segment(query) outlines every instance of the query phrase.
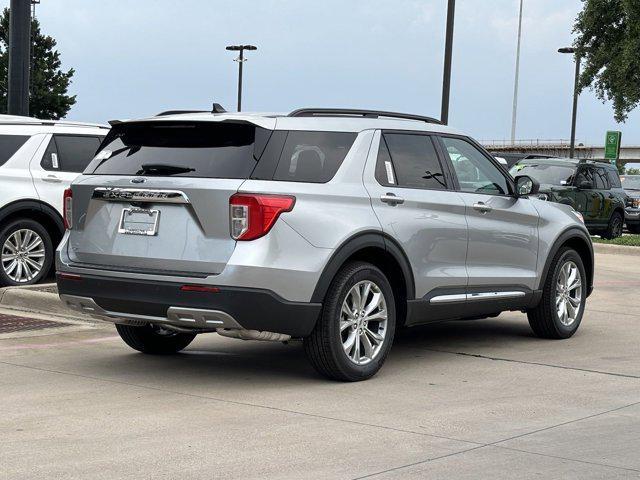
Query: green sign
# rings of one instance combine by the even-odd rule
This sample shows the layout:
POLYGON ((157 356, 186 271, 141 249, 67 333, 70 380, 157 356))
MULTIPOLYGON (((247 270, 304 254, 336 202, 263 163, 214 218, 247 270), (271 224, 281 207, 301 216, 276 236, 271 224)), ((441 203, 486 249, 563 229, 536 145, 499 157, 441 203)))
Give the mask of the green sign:
POLYGON ((621 141, 621 131, 607 131, 606 135, 605 148, 605 159, 611 160, 611 163, 615 163, 619 156, 621 141))

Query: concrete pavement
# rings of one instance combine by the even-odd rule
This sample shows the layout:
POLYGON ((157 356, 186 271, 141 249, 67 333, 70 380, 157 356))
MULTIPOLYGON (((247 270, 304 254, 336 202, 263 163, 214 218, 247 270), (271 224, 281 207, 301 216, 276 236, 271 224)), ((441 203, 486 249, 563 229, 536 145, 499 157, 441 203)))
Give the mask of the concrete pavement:
POLYGON ((640 478, 640 261, 640 257, 597 254, 597 284, 579 332, 567 341, 545 341, 533 337, 523 314, 509 313, 490 320, 448 323, 401 332, 384 369, 371 381, 354 384, 334 383, 318 377, 305 360, 300 343, 286 345, 239 341, 203 334, 184 353, 170 357, 150 357, 131 351, 116 336, 110 325, 75 325, 0 339, 0 479, 45 478, 167 478, 292 478, 385 479, 464 478, 640 478))

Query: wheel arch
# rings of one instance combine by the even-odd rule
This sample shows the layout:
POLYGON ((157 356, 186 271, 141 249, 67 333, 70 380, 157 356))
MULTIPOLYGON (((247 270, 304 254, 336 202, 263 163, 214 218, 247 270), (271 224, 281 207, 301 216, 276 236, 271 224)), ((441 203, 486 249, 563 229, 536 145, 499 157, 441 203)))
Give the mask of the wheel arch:
POLYGON ((413 274, 409 261, 402 247, 392 238, 380 231, 367 231, 358 233, 344 242, 338 247, 325 266, 311 298, 311 302, 319 303, 323 301, 332 281, 338 272, 347 262, 359 260, 369 262, 381 269, 387 276, 392 286, 394 293, 398 318, 398 325, 403 325, 406 317, 407 301, 415 298, 415 286, 413 274))
POLYGON ((567 246, 573 248, 580 256, 583 262, 588 281, 587 296, 591 295, 593 288, 594 270, 595 265, 593 247, 590 237, 581 228, 570 228, 560 234, 555 241, 548 254, 540 280, 539 288, 541 288, 549 272, 553 260, 558 251, 563 247, 567 246))
POLYGON ((0 225, 5 225, 6 223, 18 218, 29 218, 42 224, 50 235, 55 248, 61 240, 64 233, 64 225, 62 217, 55 208, 39 200, 18 200, 7 205, 0 209, 0 225))

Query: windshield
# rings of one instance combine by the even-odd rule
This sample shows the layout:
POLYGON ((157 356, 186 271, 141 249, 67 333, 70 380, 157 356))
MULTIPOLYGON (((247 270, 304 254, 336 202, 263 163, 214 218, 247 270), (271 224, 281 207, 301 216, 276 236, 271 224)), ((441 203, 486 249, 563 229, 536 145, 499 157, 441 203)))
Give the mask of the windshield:
POLYGON ((640 175, 633 175, 629 176, 622 176, 620 177, 623 189, 629 189, 640 190, 640 175))
POLYGON ((270 132, 250 124, 202 122, 143 122, 115 126, 104 141, 99 152, 86 169, 86 173, 118 175, 163 175, 217 178, 248 178, 255 166, 270 132))
POLYGON ((521 163, 513 166, 510 171, 511 175, 514 177, 518 175, 527 175, 536 180, 541 184, 564 186, 572 184, 576 168, 574 165, 564 165, 537 163, 521 163))

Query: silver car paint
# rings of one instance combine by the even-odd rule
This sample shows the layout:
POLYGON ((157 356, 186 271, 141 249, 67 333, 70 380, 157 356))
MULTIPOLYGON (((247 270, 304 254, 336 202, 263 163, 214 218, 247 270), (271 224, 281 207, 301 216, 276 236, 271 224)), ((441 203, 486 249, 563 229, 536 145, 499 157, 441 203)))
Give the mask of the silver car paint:
POLYGON ((334 178, 326 184, 247 180, 220 181, 211 179, 173 178, 155 178, 145 186, 185 191, 192 201, 193 208, 182 210, 182 218, 172 206, 163 213, 160 229, 169 233, 154 245, 142 238, 116 238, 114 223, 123 204, 98 205, 90 197, 97 186, 131 186, 131 177, 81 176, 74 184, 74 218, 77 228, 66 234, 58 250, 57 267, 58 271, 135 279, 162 280, 174 282, 266 288, 291 301, 309 302, 320 277, 333 252, 358 232, 374 230, 389 234, 403 246, 411 264, 416 282, 416 296, 420 297, 440 286, 487 285, 524 285, 530 288, 539 287, 545 261, 555 240, 568 228, 585 228, 567 207, 535 200, 482 195, 484 201, 491 204, 496 215, 476 216, 470 210, 477 194, 393 188, 405 198, 405 204, 393 207, 380 203, 380 195, 390 190, 375 181, 374 172, 381 129, 458 133, 448 127, 421 122, 377 119, 264 117, 242 114, 217 115, 187 114, 152 119, 158 121, 175 119, 221 121, 228 119, 248 121, 269 128, 281 129, 359 131, 357 139, 334 178), (292 194, 296 196, 295 209, 282 215, 268 235, 249 242, 235 242, 230 238, 228 228, 228 197, 236 191, 292 194), (170 271, 190 271, 208 273, 205 278, 177 276, 170 271), (204 205, 215 208, 215 215, 211 218, 204 205), (103 265, 88 268, 78 262, 103 265), (165 270, 161 274, 144 270, 165 270), (468 242, 470 262, 466 262, 468 242), (95 227, 89 234, 87 226, 95 227))

